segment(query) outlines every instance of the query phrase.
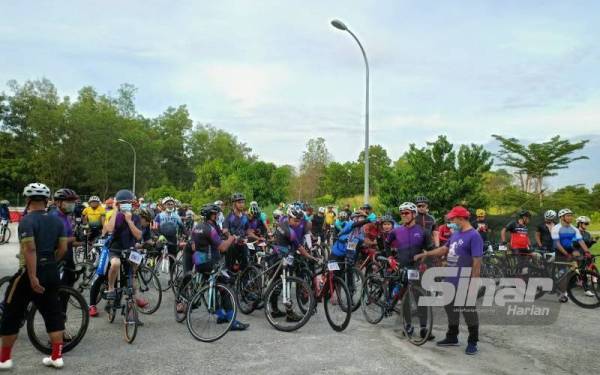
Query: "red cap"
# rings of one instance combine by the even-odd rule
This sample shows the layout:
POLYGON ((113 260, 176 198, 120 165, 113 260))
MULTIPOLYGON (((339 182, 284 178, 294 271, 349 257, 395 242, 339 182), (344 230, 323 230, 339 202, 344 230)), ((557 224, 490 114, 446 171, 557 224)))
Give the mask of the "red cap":
POLYGON ((447 214, 447 218, 449 219, 458 218, 456 217, 468 219, 470 215, 469 211, 465 208, 461 206, 456 206, 447 214))

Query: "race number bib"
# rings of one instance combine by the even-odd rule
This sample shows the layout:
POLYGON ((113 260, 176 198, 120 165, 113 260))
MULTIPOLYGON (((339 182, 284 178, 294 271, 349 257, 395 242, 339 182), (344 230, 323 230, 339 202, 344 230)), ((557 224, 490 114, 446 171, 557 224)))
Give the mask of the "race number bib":
POLYGON ((133 263, 138 265, 142 262, 143 258, 143 255, 137 252, 133 251, 130 253, 129 260, 129 261, 133 263))
POLYGON ((248 249, 253 250, 255 250, 254 244, 252 243, 248 243, 246 244, 248 249))
POLYGON ((358 241, 349 241, 347 245, 347 250, 356 251, 358 243, 358 241))
POLYGON ((413 270, 409 269, 408 272, 408 279, 411 280, 419 280, 420 275, 418 271, 417 270, 413 270))
POLYGON ((336 271, 340 270, 339 265, 337 262, 329 262, 327 265, 329 271, 336 271))

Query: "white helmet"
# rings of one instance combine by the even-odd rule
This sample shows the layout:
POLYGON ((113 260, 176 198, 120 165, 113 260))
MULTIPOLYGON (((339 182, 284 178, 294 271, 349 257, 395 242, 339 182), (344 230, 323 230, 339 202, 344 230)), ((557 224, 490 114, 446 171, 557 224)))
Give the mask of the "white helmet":
POLYGON ((219 206, 223 204, 223 202, 224 201, 218 200, 214 202, 214 205, 218 205, 219 206))
POLYGON ((101 202, 100 198, 97 196, 91 196, 88 200, 88 202, 101 202))
POLYGON ((174 203, 175 203, 175 199, 172 197, 168 196, 164 198, 163 197, 162 203, 163 205, 170 201, 174 203))
POLYGON ((544 218, 547 220, 552 220, 556 218, 557 217, 557 213, 553 210, 547 210, 544 214, 544 218))
POLYGON ((31 183, 25 187, 23 191, 23 195, 26 197, 41 197, 50 198, 50 192, 49 188, 45 185, 41 183, 31 183))
POLYGON ((250 201, 250 206, 258 206, 258 203, 256 201, 252 201, 251 203, 250 201))
POLYGON ((585 223, 589 224, 591 221, 589 217, 585 216, 581 216, 577 218, 576 221, 577 224, 584 223, 585 223))
POLYGON ((558 216, 561 218, 566 215, 568 214, 572 214, 573 213, 570 209, 566 208, 563 208, 565 209, 561 209, 558 213, 558 216))
POLYGON ((321 213, 325 213, 326 210, 325 207, 319 207, 318 212, 321 213))
POLYGON ((273 212, 273 217, 279 217, 283 215, 283 211, 282 211, 279 209, 275 209, 273 212))
POLYGON ((415 213, 417 212, 417 207, 414 203, 410 202, 403 202, 399 207, 399 211, 407 210, 412 211, 415 213))

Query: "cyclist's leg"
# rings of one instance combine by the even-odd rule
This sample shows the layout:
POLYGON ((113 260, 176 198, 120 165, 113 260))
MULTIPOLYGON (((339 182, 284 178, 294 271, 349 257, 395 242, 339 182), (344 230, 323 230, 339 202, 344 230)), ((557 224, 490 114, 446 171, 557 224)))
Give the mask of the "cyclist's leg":
POLYGON ((479 324, 478 315, 475 306, 471 307, 465 307, 463 311, 463 315, 468 328, 469 335, 468 338, 468 343, 476 344, 478 342, 479 324))
MULTIPOLYGON (((30 287, 30 282, 25 269, 21 269, 18 273, 13 276, 7 289, 4 298, 4 306, 3 317, 0 323, 0 336, 2 336, 2 347, 12 347, 17 338, 18 332, 25 318, 26 310, 28 305, 31 300, 33 292, 30 287)), ((10 352, 9 357, 3 360, 10 359, 10 352)))
POLYGON ((108 273, 108 286, 107 290, 108 292, 107 297, 111 297, 114 295, 115 285, 117 279, 121 268, 120 252, 115 252, 111 250, 110 255, 110 263, 108 273))

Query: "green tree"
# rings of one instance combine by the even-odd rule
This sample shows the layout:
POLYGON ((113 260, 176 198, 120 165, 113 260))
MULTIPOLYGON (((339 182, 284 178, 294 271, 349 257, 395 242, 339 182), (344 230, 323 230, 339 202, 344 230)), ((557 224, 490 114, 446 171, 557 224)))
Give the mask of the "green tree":
MULTIPOLYGON (((376 194, 379 192, 379 188, 391 164, 391 160, 388 156, 387 152, 381 145, 371 145, 369 148, 369 171, 370 189, 372 194, 376 194)), ((364 157, 365 155, 364 150, 360 152, 358 159, 358 164, 360 167, 360 172, 364 177, 364 157)))
POLYGON ((318 196, 321 181, 325 174, 325 169, 332 159, 331 155, 328 151, 324 138, 318 138, 310 139, 307 143, 306 148, 302 156, 299 174, 294 181, 293 193, 296 199, 311 201, 318 196))

